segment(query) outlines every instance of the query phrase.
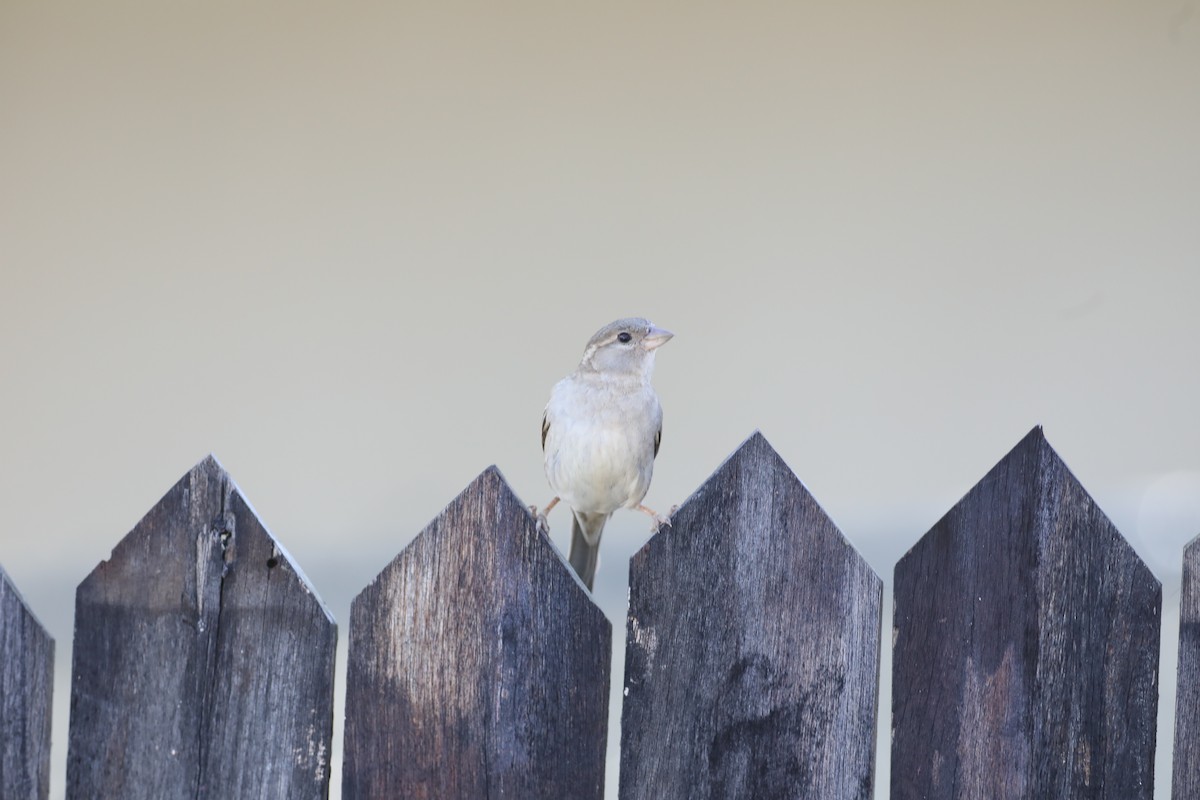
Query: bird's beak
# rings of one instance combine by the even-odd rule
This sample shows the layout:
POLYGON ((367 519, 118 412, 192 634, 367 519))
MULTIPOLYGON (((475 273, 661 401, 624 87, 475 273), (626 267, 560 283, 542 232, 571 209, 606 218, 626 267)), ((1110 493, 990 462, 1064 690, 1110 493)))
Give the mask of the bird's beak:
POLYGON ((654 326, 651 326, 647 334, 642 340, 642 347, 648 351, 653 351, 664 344, 671 339, 674 335, 671 331, 654 326))

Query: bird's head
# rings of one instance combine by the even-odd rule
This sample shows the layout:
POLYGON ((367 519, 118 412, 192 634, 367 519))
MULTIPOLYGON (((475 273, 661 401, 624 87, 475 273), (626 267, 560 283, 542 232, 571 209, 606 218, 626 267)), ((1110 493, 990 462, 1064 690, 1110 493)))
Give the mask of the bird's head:
POLYGON ((673 332, 654 326, 649 320, 641 318, 627 318, 610 323, 596 332, 587 344, 580 364, 581 369, 617 374, 644 375, 648 378, 653 368, 655 350, 673 337, 673 332))

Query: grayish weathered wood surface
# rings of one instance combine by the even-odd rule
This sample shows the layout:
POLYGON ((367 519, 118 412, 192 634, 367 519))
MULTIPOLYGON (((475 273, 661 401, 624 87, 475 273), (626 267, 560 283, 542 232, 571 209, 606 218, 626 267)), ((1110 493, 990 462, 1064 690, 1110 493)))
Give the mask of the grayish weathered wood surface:
POLYGON ((1174 800, 1194 800, 1200 797, 1200 537, 1190 542, 1184 552, 1181 594, 1175 730, 1174 742, 1172 796, 1174 800))
POLYGON ((620 784, 621 800, 765 799, 868 800, 872 794, 881 612, 881 582, 760 433, 755 433, 713 474, 631 561, 620 784))
POLYGON ((396 798, 562 800, 598 800, 602 798, 612 626, 493 466, 480 475, 354 600, 351 613, 343 790, 345 800, 396 798))
POLYGON ((1160 585, 1072 475, 1036 427, 900 560, 896 568, 893 689, 892 800, 939 800, 944 798, 1149 800, 1152 795, 1161 599, 1160 585))
POLYGON ((0 566, 0 798, 7 800, 44 800, 48 797, 54 641, 26 606, 4 570, 0 566))
POLYGON ((264 528, 225 471, 210 456, 183 477, 80 585, 77 592, 67 782, 68 798, 142 800, 169 798, 241 798, 318 800, 327 797, 332 716, 332 686, 336 630, 331 617, 302 574, 264 528))

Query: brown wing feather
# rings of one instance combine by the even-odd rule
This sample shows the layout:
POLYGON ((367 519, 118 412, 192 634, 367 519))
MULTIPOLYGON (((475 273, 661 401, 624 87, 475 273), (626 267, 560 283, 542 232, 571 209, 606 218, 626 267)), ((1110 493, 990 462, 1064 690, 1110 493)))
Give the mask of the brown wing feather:
MULTIPOLYGON (((542 423, 541 432, 541 438, 542 448, 544 452, 549 429, 549 425, 547 416, 544 412, 542 423)), ((656 441, 656 453, 657 451, 657 439, 656 441)))
POLYGON ((656 457, 659 452, 662 434, 661 426, 654 436, 654 457, 656 457))

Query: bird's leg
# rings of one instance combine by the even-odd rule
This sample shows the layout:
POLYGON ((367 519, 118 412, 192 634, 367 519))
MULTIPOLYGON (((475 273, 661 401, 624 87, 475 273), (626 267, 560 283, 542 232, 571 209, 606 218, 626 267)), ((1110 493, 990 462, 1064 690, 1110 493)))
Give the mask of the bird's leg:
POLYGON ((547 515, 555 506, 559 502, 560 498, 556 496, 547 504, 543 510, 539 512, 536 505, 530 505, 530 510, 535 519, 538 530, 548 535, 549 533, 549 527, 547 515))
POLYGON ((671 524, 671 517, 679 507, 673 505, 668 515, 664 517, 646 506, 638 504, 636 510, 646 514, 654 520, 651 530, 651 532, 656 532, 664 525, 669 527, 671 524))

